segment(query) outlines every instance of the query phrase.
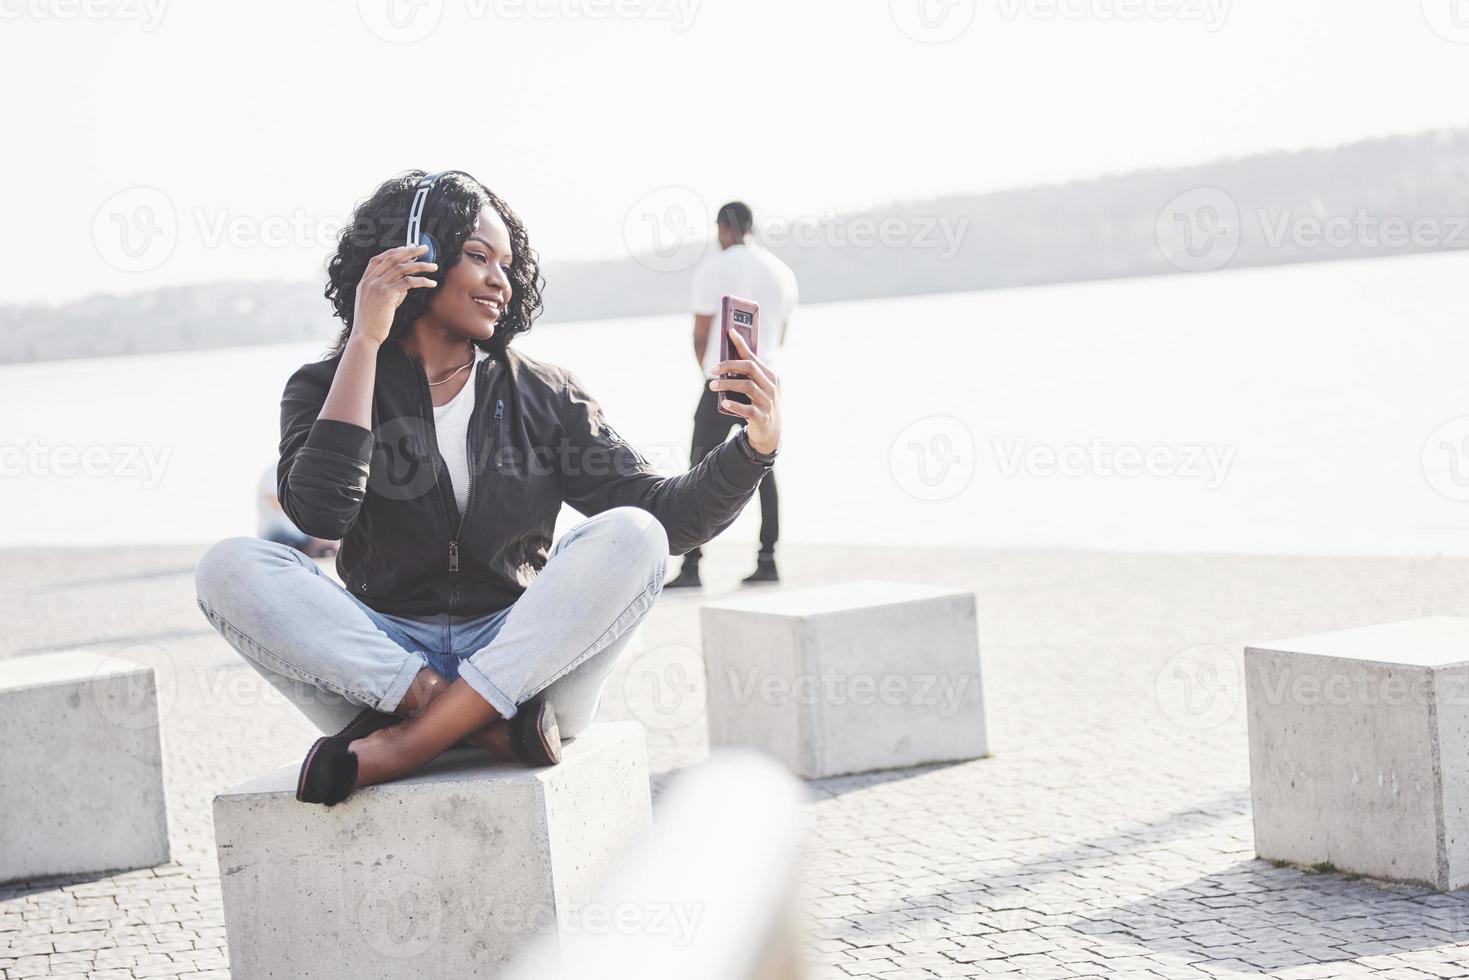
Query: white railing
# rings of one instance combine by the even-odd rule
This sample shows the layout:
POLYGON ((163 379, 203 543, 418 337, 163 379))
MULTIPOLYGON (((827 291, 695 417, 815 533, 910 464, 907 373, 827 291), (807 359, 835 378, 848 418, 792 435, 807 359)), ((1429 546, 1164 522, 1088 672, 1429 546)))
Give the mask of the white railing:
POLYGON ((796 895, 803 786, 778 763, 764 755, 740 750, 719 750, 706 762, 675 775, 656 805, 652 832, 636 845, 590 903, 565 908, 560 937, 541 937, 510 965, 501 980, 791 980, 803 976, 796 895))

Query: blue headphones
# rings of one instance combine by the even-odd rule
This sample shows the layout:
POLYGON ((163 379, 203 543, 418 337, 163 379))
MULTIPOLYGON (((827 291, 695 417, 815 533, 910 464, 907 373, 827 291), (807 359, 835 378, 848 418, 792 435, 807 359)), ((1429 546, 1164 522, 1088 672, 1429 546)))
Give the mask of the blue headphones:
POLYGON ((477 180, 465 171, 448 170, 427 174, 420 179, 415 189, 408 218, 405 245, 427 245, 427 250, 417 261, 436 263, 439 261, 437 244, 432 235, 422 231, 423 218, 431 191, 441 177, 456 173, 477 180))

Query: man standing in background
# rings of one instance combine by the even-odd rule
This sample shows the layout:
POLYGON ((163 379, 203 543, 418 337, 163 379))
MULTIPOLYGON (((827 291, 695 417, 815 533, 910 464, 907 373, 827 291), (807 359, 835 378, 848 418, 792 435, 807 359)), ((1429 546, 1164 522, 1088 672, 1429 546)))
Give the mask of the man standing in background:
MULTIPOLYGON (((691 306, 694 317, 694 353, 705 378, 695 412, 690 460, 694 466, 725 440, 733 426, 744 424, 744 419, 717 411, 721 393, 709 389, 708 382, 717 376, 713 369, 720 359, 719 317, 722 296, 728 294, 757 302, 760 310, 757 356, 777 368, 776 354, 785 340, 790 315, 798 301, 797 281, 789 267, 753 241, 753 213, 746 204, 736 201, 721 206, 716 219, 720 250, 702 263, 696 271, 691 306)), ((755 571, 741 581, 746 584, 780 581, 773 554, 778 534, 778 506, 773 468, 758 485, 761 514, 760 545, 755 571)), ((695 587, 702 585, 698 568, 702 550, 696 548, 686 553, 678 576, 664 583, 664 588, 695 587)))

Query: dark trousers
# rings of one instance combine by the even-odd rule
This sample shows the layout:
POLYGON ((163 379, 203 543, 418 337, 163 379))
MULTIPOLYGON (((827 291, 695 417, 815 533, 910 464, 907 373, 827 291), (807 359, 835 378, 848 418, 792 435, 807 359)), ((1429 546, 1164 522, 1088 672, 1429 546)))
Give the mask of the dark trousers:
MULTIPOLYGON (((723 414, 718 411, 718 403, 722 393, 708 389, 706 381, 695 411, 690 455, 691 465, 695 465, 724 442, 732 426, 745 424, 745 420, 739 417, 723 414)), ((758 489, 761 512, 760 541, 760 557, 773 557, 779 529, 777 488, 772 467, 763 477, 758 489)), ((685 560, 696 562, 701 558, 701 549, 696 547, 685 554, 685 560)))

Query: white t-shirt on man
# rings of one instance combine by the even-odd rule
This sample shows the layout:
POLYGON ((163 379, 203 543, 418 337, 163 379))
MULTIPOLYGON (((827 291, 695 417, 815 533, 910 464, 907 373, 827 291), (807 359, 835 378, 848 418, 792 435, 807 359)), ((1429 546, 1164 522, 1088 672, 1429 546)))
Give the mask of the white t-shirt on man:
POLYGON ((713 366, 719 362, 721 347, 719 315, 723 295, 729 294, 757 302, 760 308, 757 357, 773 367, 777 366, 777 353, 782 329, 798 303, 797 280, 789 267, 764 248, 753 244, 737 244, 719 251, 707 258, 696 270, 690 310, 696 315, 711 315, 715 317, 703 359, 705 378, 715 378, 713 366))
POLYGON ((457 394, 446 404, 433 407, 436 434, 439 450, 448 468, 455 497, 460 513, 464 513, 468 504, 469 474, 467 451, 467 437, 470 418, 476 401, 475 390, 478 364, 490 355, 476 346, 474 367, 469 368, 470 377, 457 394))

